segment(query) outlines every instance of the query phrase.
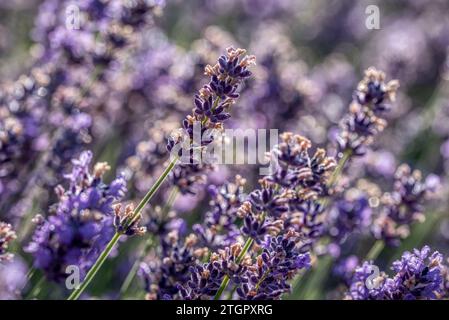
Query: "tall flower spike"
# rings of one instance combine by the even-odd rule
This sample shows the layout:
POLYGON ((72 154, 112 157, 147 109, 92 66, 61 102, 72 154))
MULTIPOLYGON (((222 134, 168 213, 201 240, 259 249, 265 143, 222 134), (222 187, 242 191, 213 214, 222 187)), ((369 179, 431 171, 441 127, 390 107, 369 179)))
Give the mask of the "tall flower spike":
POLYGON ((204 181, 203 176, 205 170, 210 170, 211 166, 199 164, 197 159, 193 157, 214 141, 214 134, 207 135, 206 131, 211 130, 222 130, 224 122, 230 118, 230 111, 231 107, 239 96, 238 91, 242 82, 252 74, 248 69, 251 65, 255 64, 255 56, 244 56, 247 50, 241 49, 236 49, 229 47, 226 55, 222 55, 214 66, 208 65, 205 68, 205 75, 210 77, 209 83, 203 86, 195 96, 192 114, 187 116, 182 122, 183 128, 168 138, 167 147, 168 151, 176 150, 175 146, 183 146, 179 150, 177 155, 183 155, 182 163, 175 168, 170 176, 173 184, 179 186, 181 193, 194 193, 194 185, 198 182, 204 181), (198 145, 193 145, 199 141, 194 141, 194 137, 197 133, 201 140, 198 145), (200 131, 194 134, 195 129, 200 131), (183 158, 187 156, 187 161, 183 158), (188 150, 181 150, 184 148, 188 150))
POLYGON ((385 74, 371 67, 365 71, 365 76, 359 84, 349 108, 349 112, 342 120, 340 124, 341 130, 337 141, 340 153, 349 152, 356 156, 360 156, 365 154, 367 147, 369 147, 373 141, 374 136, 383 131, 386 125, 386 121, 383 117, 383 113, 389 110, 391 104, 395 99, 396 92, 400 83, 396 80, 392 80, 387 83, 385 81, 385 74))
POLYGON ((0 263, 6 261, 10 260, 13 256, 12 254, 8 252, 8 247, 10 242, 16 239, 16 234, 13 229, 11 225, 4 222, 0 222, 0 263))

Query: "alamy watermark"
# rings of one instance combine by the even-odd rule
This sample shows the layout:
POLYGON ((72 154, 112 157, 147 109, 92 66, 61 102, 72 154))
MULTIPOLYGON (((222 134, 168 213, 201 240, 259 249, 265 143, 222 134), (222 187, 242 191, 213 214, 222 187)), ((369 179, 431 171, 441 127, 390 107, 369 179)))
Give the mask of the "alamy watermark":
POLYGON ((79 30, 81 26, 81 17, 80 10, 78 6, 74 4, 69 4, 66 8, 65 12, 66 16, 65 23, 66 28, 70 30, 79 30))
POLYGON ((80 270, 78 266, 76 265, 68 265, 66 268, 65 273, 68 275, 65 281, 65 285, 68 290, 74 290, 79 289, 81 283, 80 274, 80 270))
POLYGON ((375 265, 370 265, 368 266, 369 272, 370 274, 365 281, 365 284, 366 286, 369 290, 374 289, 378 289, 380 286, 379 278, 380 272, 379 268, 375 265))
POLYGON ((256 164, 260 166, 259 171, 260 175, 267 175, 272 174, 277 166, 277 160, 275 154, 270 154, 270 150, 274 148, 278 143, 279 133, 278 129, 229 129, 223 130, 211 129, 203 130, 200 122, 194 124, 192 134, 188 135, 184 130, 179 130, 172 132, 171 136, 177 142, 170 152, 170 156, 171 160, 178 156, 180 164, 226 164, 230 165, 237 164, 256 164))
POLYGON ((378 6, 376 5, 368 5, 365 9, 365 13, 367 16, 365 21, 365 25, 368 30, 376 30, 380 29, 380 10, 378 6))

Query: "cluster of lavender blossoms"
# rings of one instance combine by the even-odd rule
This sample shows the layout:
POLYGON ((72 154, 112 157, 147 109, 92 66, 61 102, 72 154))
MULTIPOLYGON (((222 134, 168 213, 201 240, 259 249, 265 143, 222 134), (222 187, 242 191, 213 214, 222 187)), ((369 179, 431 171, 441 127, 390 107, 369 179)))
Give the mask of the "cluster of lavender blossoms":
POLYGON ((410 227, 413 222, 422 222, 425 220, 424 209, 424 202, 431 197, 435 189, 435 185, 430 178, 423 181, 422 175, 419 170, 412 170, 408 165, 404 164, 399 166, 395 174, 394 188, 392 192, 388 192, 383 195, 381 199, 381 209, 374 220, 371 230, 376 239, 382 239, 388 244, 396 246, 400 243, 400 240, 406 238, 410 233, 410 227))
POLYGON ((104 173, 110 169, 107 163, 101 162, 96 164, 91 172, 89 167, 92 160, 92 153, 87 151, 82 153, 78 159, 72 161, 73 167, 71 173, 65 176, 69 183, 67 191, 60 185, 55 188, 59 201, 50 207, 48 217, 36 216, 34 221, 38 224, 31 241, 26 250, 33 255, 35 268, 42 270, 48 279, 58 282, 65 281, 67 276, 66 267, 70 265, 78 266, 83 277, 112 237, 116 230, 113 204, 121 200, 127 191, 125 178, 119 176, 107 185, 102 179, 104 173))
MULTIPOLYGON (((244 245, 237 241, 212 253, 209 262, 196 264, 191 270, 190 280, 178 286, 183 299, 207 299, 212 297, 219 298, 225 292, 232 295, 233 286, 238 297, 242 299, 278 299, 283 294, 290 291, 291 287, 288 281, 294 277, 299 271, 310 266, 310 257, 307 251, 312 241, 318 237, 321 224, 318 216, 322 209, 316 201, 319 195, 325 194, 327 181, 335 165, 335 159, 326 156, 324 150, 318 148, 313 155, 308 155, 312 143, 304 137, 285 132, 281 137, 281 142, 273 151, 272 155, 278 158, 279 164, 274 172, 260 181, 261 189, 253 190, 235 213, 242 220, 241 235, 247 239, 244 245)), ((221 230, 220 225, 216 224, 216 230, 221 230)))
POLYGON ((211 164, 200 163, 201 151, 213 142, 217 131, 223 130, 223 123, 232 116, 229 112, 239 95, 239 87, 246 78, 251 77, 251 72, 247 69, 256 62, 255 56, 242 56, 246 53, 244 49, 229 47, 226 55, 222 55, 214 66, 206 65, 204 74, 210 77, 209 83, 203 86, 195 96, 194 101, 195 106, 192 111, 182 122, 183 128, 168 138, 167 148, 169 152, 175 151, 174 156, 181 156, 182 163, 174 168, 171 174, 172 184, 178 187, 182 193, 195 193, 194 186, 199 182, 204 182, 205 178, 204 173, 211 169, 211 164), (195 135, 199 135, 201 141, 195 141, 195 135))
POLYGON ((397 80, 392 80, 385 84, 385 74, 371 67, 365 71, 365 76, 359 84, 349 108, 349 113, 341 120, 341 131, 337 140, 340 153, 350 153, 355 156, 361 156, 365 154, 368 146, 372 144, 374 136, 383 131, 386 125, 386 121, 383 116, 386 110, 388 111, 390 102, 394 101, 399 83, 397 80))
POLYGON ((413 252, 404 252, 400 260, 394 261, 391 268, 394 273, 391 277, 382 271, 376 278, 372 277, 374 269, 372 262, 365 262, 360 266, 356 268, 346 295, 346 299, 363 300, 369 299, 380 300, 404 300, 427 299, 438 299, 447 296, 447 287, 445 287, 445 277, 447 273, 447 265, 444 264, 443 256, 437 251, 432 252, 430 247, 426 246, 421 249, 414 249, 413 252))
POLYGON ((236 224, 238 218, 238 212, 246 197, 244 189, 247 180, 237 174, 233 182, 228 182, 220 186, 210 185, 208 189, 211 199, 209 203, 211 209, 207 211, 201 224, 195 224, 192 228, 202 245, 210 250, 215 250, 221 247, 234 244, 240 234, 239 228, 236 224))
POLYGON ((8 252, 8 248, 9 244, 12 240, 16 239, 16 234, 13 229, 11 225, 4 222, 0 222, 0 263, 11 260, 13 256, 12 254, 8 252))

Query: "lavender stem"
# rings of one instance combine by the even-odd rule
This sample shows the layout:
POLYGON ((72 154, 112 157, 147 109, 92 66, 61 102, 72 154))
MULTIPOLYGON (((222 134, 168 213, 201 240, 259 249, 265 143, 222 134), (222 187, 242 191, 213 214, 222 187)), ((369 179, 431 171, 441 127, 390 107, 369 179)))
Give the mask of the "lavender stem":
MULTIPOLYGON (((146 241, 142 251, 138 259, 134 263, 132 267, 126 277, 120 289, 120 295, 124 295, 128 290, 137 272, 139 266, 146 254, 155 242, 153 237, 149 237, 146 241)), ((169 212, 175 201, 179 193, 179 189, 177 187, 173 187, 170 193, 166 203, 162 210, 162 215, 163 217, 169 212)))
MULTIPOLYGON (((254 241, 252 238, 248 238, 245 243, 243 248, 236 261, 237 264, 240 264, 246 254, 252 245, 254 241)), ((226 274, 214 298, 214 300, 219 300, 222 294, 227 287, 229 283, 230 279, 226 274)))
POLYGON ((382 240, 376 240, 376 241, 369 251, 365 259, 365 261, 373 261, 377 258, 384 248, 385 246, 385 242, 382 240))

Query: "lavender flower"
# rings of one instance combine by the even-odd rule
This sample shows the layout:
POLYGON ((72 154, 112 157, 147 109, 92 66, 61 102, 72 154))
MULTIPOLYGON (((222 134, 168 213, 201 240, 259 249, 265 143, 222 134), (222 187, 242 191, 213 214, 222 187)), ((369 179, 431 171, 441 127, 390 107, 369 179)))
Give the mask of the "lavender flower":
POLYGON ((209 262, 204 264, 197 264, 190 268, 190 278, 187 283, 178 285, 179 291, 182 298, 187 300, 198 299, 211 299, 217 292, 223 279, 226 275, 235 283, 245 282, 248 280, 244 275, 247 267, 250 263, 250 259, 248 255, 239 263, 238 258, 242 250, 242 246, 238 244, 234 244, 224 249, 220 249, 217 253, 212 254, 209 262))
POLYGON ((385 74, 373 68, 370 68, 365 71, 365 76, 359 84, 355 93, 349 109, 349 113, 344 117, 341 123, 341 130, 338 139, 338 143, 339 151, 343 153, 350 152, 356 156, 364 155, 368 146, 372 144, 373 137, 383 130, 386 125, 386 121, 383 117, 382 114, 389 109, 389 104, 394 101, 397 88, 400 86, 398 80, 392 80, 385 84, 385 74))
POLYGON ((433 186, 427 186, 423 180, 421 172, 417 170, 412 171, 408 165, 403 164, 396 170, 394 188, 393 192, 384 194, 382 198, 383 207, 380 213, 375 219, 372 229, 374 236, 379 239, 383 239, 388 243, 392 245, 397 245, 401 239, 407 237, 409 233, 411 223, 418 221, 422 221, 426 218, 423 213, 423 205, 425 200, 429 197, 433 190, 433 186))
POLYGON ((262 241, 265 234, 269 233, 274 234, 278 233, 282 230, 292 228, 304 235, 307 241, 318 238, 322 233, 322 220, 323 206, 318 203, 317 198, 327 195, 327 181, 335 165, 335 159, 327 157, 323 149, 317 149, 313 156, 308 155, 312 143, 304 137, 287 132, 281 135, 281 143, 272 151, 272 155, 279 163, 274 173, 263 178, 261 182, 262 189, 253 191, 248 198, 249 202, 242 207, 241 213, 244 219, 244 226, 241 231, 258 241, 262 241))
POLYGON ((442 280, 443 256, 437 251, 432 252, 428 245, 419 250, 416 249, 411 252, 405 252, 402 256, 400 260, 393 262, 392 269, 396 274, 393 279, 395 284, 389 290, 392 299, 437 299, 442 292, 442 280))
POLYGON ((26 250, 34 256, 34 266, 43 271, 48 279, 60 282, 66 278, 65 268, 69 265, 79 266, 82 277, 95 261, 115 232, 113 203, 122 199, 126 191, 126 182, 120 175, 109 184, 105 184, 102 180, 103 174, 111 168, 105 163, 96 163, 92 174, 88 168, 92 160, 92 152, 86 151, 81 154, 80 158, 72 161, 73 167, 71 173, 65 176, 71 183, 66 191, 61 185, 55 189, 60 201, 50 208, 50 215, 46 218, 40 217, 36 219, 38 226, 29 245, 26 250))
MULTIPOLYGON (((167 150, 172 151, 175 146, 179 146, 183 143, 187 142, 188 146, 188 161, 178 166, 171 175, 172 183, 180 188, 182 193, 194 193, 192 186, 195 182, 202 181, 202 175, 203 169, 194 158, 194 148, 203 148, 211 143, 215 139, 212 135, 204 137, 207 130, 218 129, 223 129, 223 122, 230 118, 229 110, 239 96, 238 89, 242 82, 252 74, 247 68, 255 63, 255 56, 246 56, 240 58, 246 51, 243 49, 235 49, 231 47, 227 49, 227 55, 222 55, 214 66, 207 65, 205 68, 205 74, 210 77, 209 83, 203 87, 195 97, 194 102, 195 106, 191 115, 188 115, 183 121, 183 129, 175 135, 173 135, 168 139, 167 150), (194 131, 198 125, 200 129, 201 142, 199 146, 193 146, 194 138, 194 131)), ((177 155, 181 155, 180 149, 177 155)))
POLYGON ((4 222, 0 222, 0 263, 6 261, 10 260, 13 256, 12 254, 8 252, 8 247, 10 242, 16 239, 16 234, 13 229, 11 225, 4 222))
POLYGON ((146 263, 142 263, 140 267, 140 276, 144 279, 145 287, 147 294, 146 298, 151 300, 158 299, 166 299, 170 300, 176 297, 179 290, 178 285, 179 282, 183 283, 189 279, 188 272, 196 260, 201 257, 204 252, 196 248, 197 237, 191 233, 184 241, 180 238, 178 230, 174 230, 161 237, 161 244, 160 248, 161 252, 156 252, 154 256, 146 263))
POLYGON ((373 279, 373 288, 366 287, 366 281, 374 270, 371 264, 365 261, 362 267, 357 268, 347 295, 347 299, 368 299, 385 300, 389 299, 398 300, 433 299, 440 298, 444 293, 444 286, 443 279, 445 267, 443 264, 443 256, 437 251, 431 252, 430 247, 426 246, 420 250, 416 249, 411 252, 406 252, 402 255, 401 259, 394 262, 391 268, 395 273, 393 277, 388 277, 385 273, 381 273, 377 278, 373 279))
POLYGON ((366 231, 371 223, 372 209, 369 204, 369 200, 366 194, 361 194, 353 198, 351 198, 347 193, 345 198, 336 201, 330 212, 329 222, 329 235, 339 243, 343 242, 349 236, 355 233, 366 231))
MULTIPOLYGON (((275 172, 260 181, 261 189, 253 191, 238 209, 237 215, 244 220, 240 231, 247 239, 244 250, 239 242, 218 250, 218 254, 213 254, 210 262, 197 264, 192 270, 191 280, 179 286, 181 296, 186 299, 208 299, 227 287, 221 287, 228 282, 237 287, 239 296, 248 299, 260 299, 279 298, 281 294, 291 289, 285 280, 293 277, 297 272, 309 265, 309 256, 303 252, 318 236, 315 229, 310 230, 303 222, 310 222, 309 211, 304 207, 303 217, 294 216, 295 211, 301 205, 308 204, 308 208, 314 208, 317 214, 322 213, 322 207, 315 200, 318 194, 325 194, 327 179, 336 162, 331 158, 325 156, 325 150, 318 149, 311 158, 308 151, 311 146, 310 141, 303 137, 286 133, 281 135, 282 143, 272 152, 279 160, 280 164, 275 172), (262 254, 254 263, 250 249, 253 242, 265 249, 262 254), (214 257, 221 257, 218 261, 214 257)), ((317 229, 322 222, 316 222, 317 229)), ((315 224, 315 216, 312 220, 315 224)))
POLYGON ((234 181, 226 183, 219 187, 211 184, 208 189, 211 196, 210 206, 210 210, 206 212, 203 223, 194 225, 193 229, 199 239, 200 243, 211 250, 215 250, 221 247, 229 245, 235 242, 240 233, 236 224, 238 219, 238 212, 246 196, 244 192, 245 179, 237 174, 234 181))
POLYGON ((264 246, 261 254, 256 258, 256 262, 252 265, 247 267, 246 277, 250 281, 244 282, 237 288, 237 295, 243 299, 256 300, 279 299, 282 294, 290 291, 290 286, 287 281, 297 274, 302 269, 310 267, 310 258, 308 253, 302 254, 298 246, 299 240, 299 234, 293 231, 290 231, 283 235, 275 237, 270 237, 264 246))

